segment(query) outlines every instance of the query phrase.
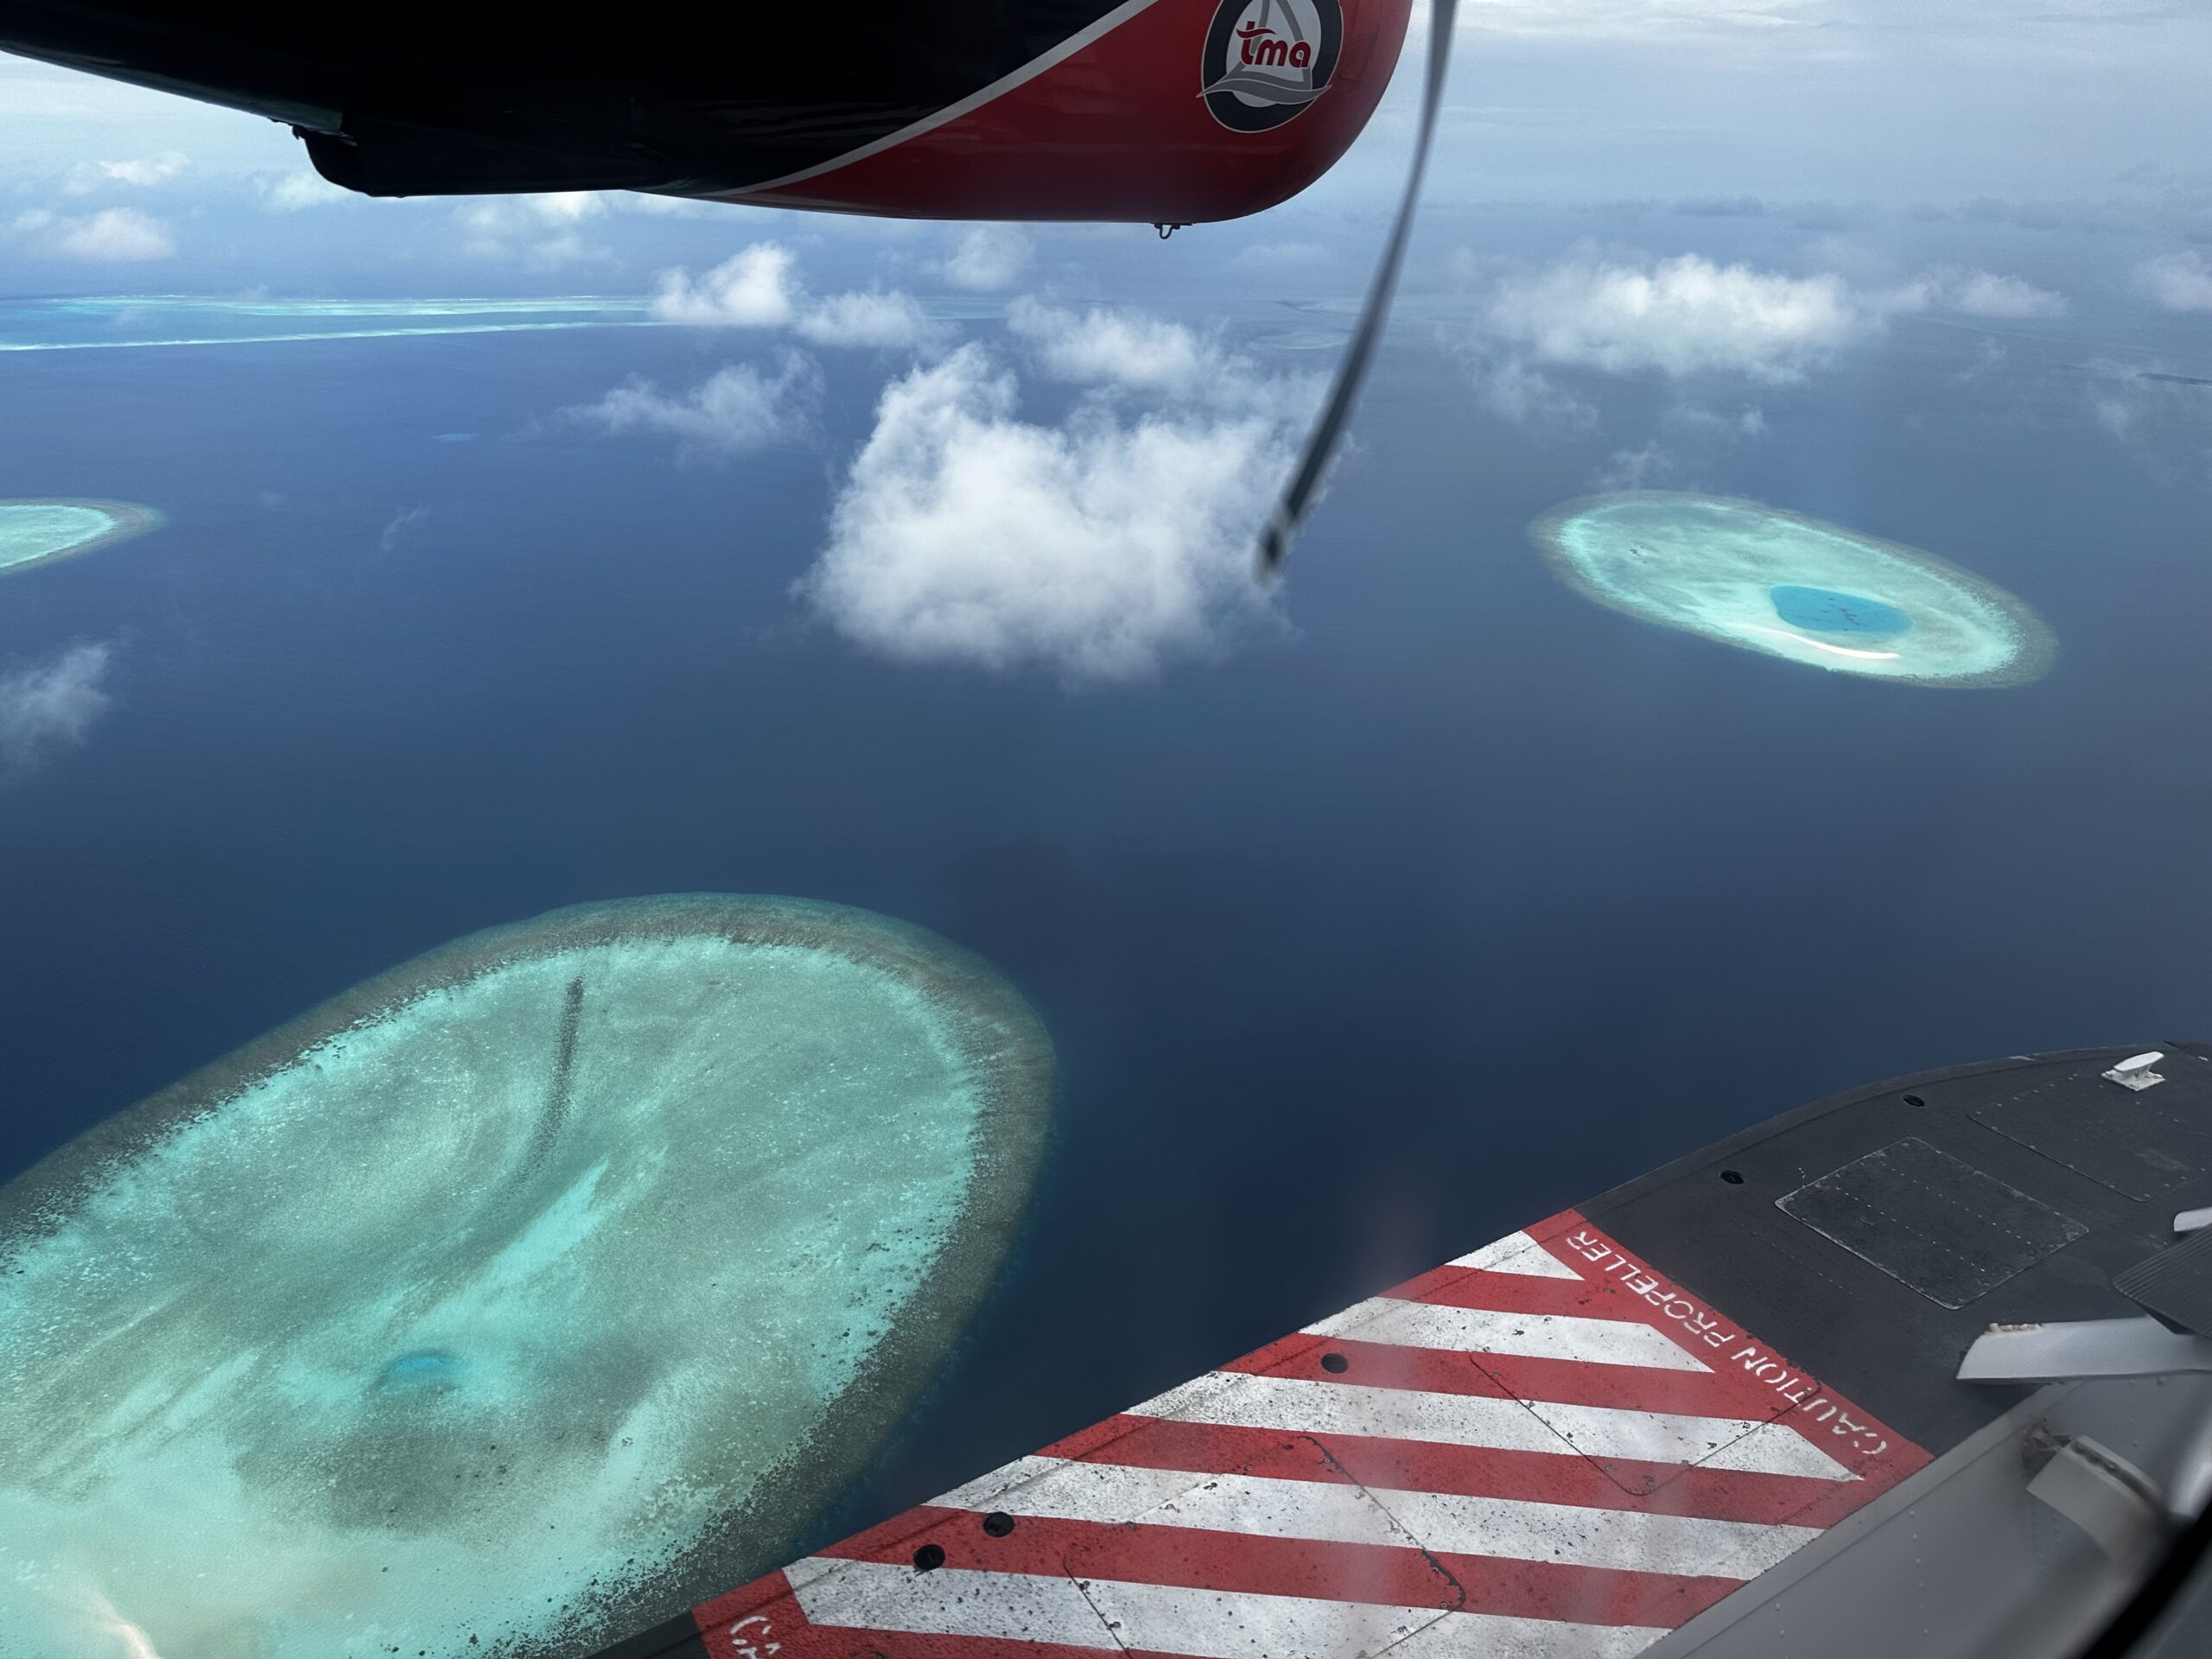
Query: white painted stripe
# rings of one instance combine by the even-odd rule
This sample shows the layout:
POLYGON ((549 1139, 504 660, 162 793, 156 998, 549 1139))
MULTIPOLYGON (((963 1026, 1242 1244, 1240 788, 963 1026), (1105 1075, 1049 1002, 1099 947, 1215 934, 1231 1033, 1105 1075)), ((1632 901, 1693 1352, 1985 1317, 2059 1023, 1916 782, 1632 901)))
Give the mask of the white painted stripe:
POLYGON ((1553 1359, 1580 1363, 1635 1366, 1677 1371, 1707 1371, 1711 1369, 1656 1328, 1641 1322, 1457 1307, 1378 1296, 1304 1328, 1306 1333, 1416 1347, 1553 1359))
MULTIPOLYGON (((1044 1515, 1052 1512, 1046 1509, 1011 1509, 1008 1504, 1027 1499, 1021 1490, 1030 1484, 1070 1466, 1074 1460, 1039 1456, 1024 1456, 929 1500, 931 1507, 981 1510, 1004 1510, 1010 1513, 1044 1515)), ((1201 1475, 1181 1475, 1185 1486, 1205 1478, 1201 1475)))
POLYGON ((1486 1271, 1547 1278, 1580 1281, 1581 1275, 1523 1232, 1516 1232, 1454 1260, 1449 1265, 1486 1271))
POLYGON ((1033 1457, 937 1500, 943 1506, 1104 1524, 1132 1522, 1268 1537, 1386 1546, 1626 1571, 1750 1580, 1819 1535, 1818 1529, 1499 1498, 1359 1487, 1356 1484, 1140 1468, 1033 1457))
POLYGON ((1154 4, 1155 0, 1125 0, 1103 16, 1070 35, 1037 58, 975 92, 893 132, 819 163, 770 180, 708 199, 741 201, 757 193, 797 184, 868 158, 955 121, 1052 68, 1154 4))
POLYGON ((1625 1625, 1606 1626, 1453 1612, 1418 1631, 1389 1652, 1389 1659, 1630 1659, 1669 1632, 1664 1628, 1625 1625))
POLYGON ((981 1492, 963 1488, 937 1501, 942 1505, 983 1511, 996 1509, 1015 1516, 1103 1523, 1138 1522, 1265 1537, 1415 1548, 1422 1541, 1395 1523, 1378 1499, 1351 1483, 1285 1480, 1033 1458, 1021 1459, 1018 1483, 981 1492))
POLYGON ((857 1629, 1020 1640, 1111 1650, 1119 1644, 1072 1579, 1058 1576, 991 1573, 947 1567, 923 1574, 904 1566, 815 1558, 785 1569, 800 1608, 812 1624, 857 1629))
POLYGON ((817 1626, 1053 1643, 1106 1651, 1133 1649, 1215 1659, 1349 1659, 1382 1650, 1420 1659, 1628 1659, 1665 1632, 1644 1626, 1614 1626, 1142 1584, 1122 1580, 995 1573, 947 1568, 922 1574, 899 1565, 817 1560, 790 1569, 800 1606, 809 1622, 817 1626))
POLYGON ((1533 1408, 1516 1401, 1245 1374, 1213 1373, 1131 1408, 1131 1414, 1221 1425, 1648 1461, 1831 1479, 1853 1478, 1848 1471, 1787 1427, 1755 1434, 1764 1426, 1749 1421, 1542 1402, 1533 1408))
MULTIPOLYGON (((1862 1476, 1829 1458, 1793 1427, 1780 1421, 1760 1425, 1752 1433, 1724 1446, 1700 1465, 1710 1470, 1751 1472, 1768 1471, 1775 1463, 1801 1457, 1818 1461, 1820 1468, 1801 1471, 1821 1478, 1846 1481, 1859 1481, 1862 1476)), ((1540 1408, 1548 1414, 1562 1408, 1547 1405, 1540 1408)), ((1785 1469, 1781 1472, 1801 1472, 1785 1469)))
POLYGON ((1821 1535, 1815 1528, 1425 1492, 1377 1491, 1370 1494, 1398 1523, 1430 1550, 1534 1561, 1553 1561, 1618 1571, 1718 1577, 1748 1581, 1821 1535))

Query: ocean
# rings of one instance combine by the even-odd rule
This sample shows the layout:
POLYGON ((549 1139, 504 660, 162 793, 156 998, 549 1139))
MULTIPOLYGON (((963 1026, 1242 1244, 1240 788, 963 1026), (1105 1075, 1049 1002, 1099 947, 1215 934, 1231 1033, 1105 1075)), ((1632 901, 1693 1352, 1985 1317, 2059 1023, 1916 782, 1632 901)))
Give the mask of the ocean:
MULTIPOLYGON (((0 580, 0 674, 79 640, 111 647, 112 706, 85 741, 0 784, 0 1176, 325 997, 460 934, 583 900, 693 890, 790 894, 869 907, 931 929, 991 960, 1038 1008, 1059 1054, 1058 1117, 1030 1221, 986 1311, 907 1427, 818 1528, 824 1539, 878 1518, 1472 1246, 1789 1107, 1875 1077, 2006 1053, 2206 1035, 2212 1008, 2206 422, 2210 390, 2140 374, 2212 375, 2212 354, 2115 299, 2034 324, 1908 315, 1814 373, 1683 398, 1658 375, 1564 374, 1597 419, 1562 433, 1497 415, 1440 253, 1382 355, 1348 456, 1292 559, 1278 627, 1126 686, 878 660, 815 621, 794 594, 893 359, 824 353, 822 407, 809 436, 714 465, 563 417, 632 376, 677 386, 754 347, 560 301, 545 327, 429 335, 131 312, 141 338, 207 339, 226 329, 340 337, 0 354, 0 497, 120 498, 168 515, 156 533, 0 580), (1619 463, 1626 431, 1675 442, 1677 486, 1751 498, 1936 553, 2018 594, 2057 638, 2053 671, 2025 687, 1942 691, 1815 672, 1597 608, 1547 571, 1526 526, 1619 463), (2100 395, 2144 400, 2123 442, 2094 416, 2100 395), (1756 403, 1756 440, 1702 435, 1756 403)), ((1357 276, 1165 275, 1122 243, 1097 256, 1096 289, 1143 268, 1135 298, 1295 371, 1326 366, 1357 276)), ((1555 249, 1606 224, 1522 214, 1462 226, 1470 240, 1555 249)), ((86 312, 26 300, 0 308, 0 340, 54 345, 86 331, 86 312)))

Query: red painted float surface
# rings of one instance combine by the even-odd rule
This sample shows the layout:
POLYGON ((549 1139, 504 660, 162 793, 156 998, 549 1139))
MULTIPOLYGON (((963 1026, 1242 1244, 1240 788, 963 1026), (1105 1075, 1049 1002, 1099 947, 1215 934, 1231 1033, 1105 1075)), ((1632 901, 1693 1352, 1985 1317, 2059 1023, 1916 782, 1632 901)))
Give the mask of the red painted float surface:
POLYGON ((1084 35, 966 101, 840 160, 734 194, 732 200, 798 207, 926 218, 1106 220, 1182 224, 1230 219, 1271 207, 1305 188, 1338 159, 1372 115, 1397 61, 1411 0, 1323 0, 1342 10, 1342 46, 1325 90, 1293 117, 1263 132, 1235 131, 1213 117, 1203 96, 1206 40, 1221 5, 1217 0, 1132 0, 1084 35))
POLYGON ((1727 1596, 1928 1462, 1928 1453, 1798 1369, 1713 1306, 1568 1211, 1449 1263, 694 1611, 707 1649, 721 1659, 1052 1659, 1108 1652, 1233 1659, 1351 1659, 1387 1650, 1400 1659, 1620 1659, 1727 1596))

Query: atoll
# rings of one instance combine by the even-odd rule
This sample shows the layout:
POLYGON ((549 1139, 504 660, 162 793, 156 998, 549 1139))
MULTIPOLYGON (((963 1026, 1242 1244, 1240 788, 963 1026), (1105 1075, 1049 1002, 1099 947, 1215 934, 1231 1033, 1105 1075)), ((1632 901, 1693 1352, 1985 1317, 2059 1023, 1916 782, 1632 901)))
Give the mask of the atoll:
POLYGON ((156 527, 162 521, 162 514, 151 508, 117 500, 0 500, 0 574, 87 552, 156 527))
POLYGON ((986 1294, 1039 1162, 1051 1091, 1051 1046, 1028 1005, 985 963, 926 932, 864 911, 784 899, 697 894, 580 906, 457 940, 372 979, 110 1120, 0 1189, 0 1651, 87 1659, 327 1659, 342 1654, 581 1656, 779 1562, 899 1422, 986 1294))
POLYGON ((1986 687, 2023 683, 2046 672, 2056 648, 2049 632, 2028 605, 1994 584, 1926 552, 1751 501, 1676 493, 1633 492, 1573 500, 1536 520, 1530 532, 1558 575, 1595 601, 1634 617, 1815 668, 1929 686, 1986 687))

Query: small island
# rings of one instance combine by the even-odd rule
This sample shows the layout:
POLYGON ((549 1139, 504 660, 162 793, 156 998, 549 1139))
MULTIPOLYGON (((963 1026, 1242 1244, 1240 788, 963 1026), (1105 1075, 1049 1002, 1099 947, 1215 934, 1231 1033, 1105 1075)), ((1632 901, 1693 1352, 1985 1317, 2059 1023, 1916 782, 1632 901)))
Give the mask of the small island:
POLYGON ((1671 492, 1630 492, 1573 500, 1535 520, 1530 532, 1557 575, 1596 601, 1638 619, 1815 668, 1930 687, 1989 687, 2023 684, 2046 673, 2056 652, 2051 634, 2028 605, 2000 587, 1928 553, 1752 501, 1671 492))
POLYGON ((65 499, 47 500, 0 500, 0 575, 82 554, 158 527, 163 516, 154 508, 120 501, 65 499))
POLYGON ((170 1658, 327 1659, 340 1653, 581 1656, 781 1562, 902 1419, 983 1298, 1014 1230, 1039 1160, 1052 1094, 1052 1048, 1033 1011, 986 963, 923 931, 865 911, 786 899, 702 894, 582 906, 457 940, 369 981, 108 1121, 0 1190, 0 1651, 170 1658))

